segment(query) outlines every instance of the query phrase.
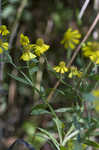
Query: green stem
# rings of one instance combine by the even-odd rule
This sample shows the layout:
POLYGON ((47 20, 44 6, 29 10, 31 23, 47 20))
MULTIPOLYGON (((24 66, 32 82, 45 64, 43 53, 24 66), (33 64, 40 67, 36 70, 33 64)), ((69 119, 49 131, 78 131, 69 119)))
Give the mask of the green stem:
POLYGON ((69 61, 71 57, 72 51, 73 50, 69 49, 67 51, 67 61, 66 59, 67 63, 69 61))
POLYGON ((91 65, 92 65, 92 61, 90 61, 87 66, 83 74, 84 77, 87 73, 91 65))

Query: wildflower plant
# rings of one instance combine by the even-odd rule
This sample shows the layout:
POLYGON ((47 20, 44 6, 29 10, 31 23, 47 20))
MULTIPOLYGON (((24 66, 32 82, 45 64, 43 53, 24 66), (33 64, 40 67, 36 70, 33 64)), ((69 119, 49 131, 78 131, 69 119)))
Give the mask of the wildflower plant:
POLYGON ((81 37, 81 35, 78 30, 72 30, 72 28, 69 28, 64 34, 64 36, 62 40, 61 41, 61 45, 62 43, 67 50, 69 48, 73 50, 74 48, 75 50, 75 46, 80 43, 79 42, 79 41, 81 37))
POLYGON ((43 39, 42 38, 38 38, 40 39, 37 39, 36 44, 33 44, 34 51, 37 57, 38 56, 39 56, 46 52, 50 47, 49 45, 45 44, 43 39))
POLYGON ((67 61, 69 61, 71 57, 72 51, 73 49, 74 51, 77 45, 78 45, 80 41, 81 35, 79 31, 80 30, 73 30, 72 28, 68 28, 66 32, 64 34, 63 38, 60 43, 63 45, 65 46, 63 47, 67 50, 66 57, 67 55, 66 59, 67 57, 67 61))
POLYGON ((3 26, 0 26, 0 36, 1 34, 0 43, 0 53, 3 53, 3 50, 8 50, 8 44, 7 39, 7 35, 10 33, 5 25, 1 25, 3 26))
POLYGON ((6 26, 5 25, 1 25, 0 28, 0 33, 2 36, 6 36, 10 33, 6 26))
POLYGON ((70 72, 68 76, 69 78, 73 78, 71 77, 76 76, 80 78, 82 77, 83 72, 78 71, 77 67, 73 66, 70 67, 70 72))
POLYGON ((28 37, 23 35, 22 33, 20 36, 20 42, 23 49, 23 53, 21 57, 19 58, 22 59, 24 61, 28 61, 35 58, 37 56, 30 51, 33 50, 33 44, 30 44, 29 38, 28 37))
POLYGON ((59 65, 53 68, 56 72, 63 74, 66 72, 68 72, 68 68, 66 66, 64 61, 60 61, 59 65))
MULTIPOLYGON (((16 76, 12 74, 9 74, 11 77, 24 84, 30 86, 33 92, 34 102, 35 104, 32 109, 31 115, 43 115, 47 114, 53 119, 51 120, 53 129, 52 130, 44 128, 40 128, 40 125, 37 126, 38 130, 35 134, 41 134, 42 138, 44 138, 48 141, 50 140, 52 144, 54 149, 61 150, 72 150, 76 149, 77 150, 81 149, 82 150, 86 150, 88 146, 92 146, 99 149, 99 145, 97 142, 90 140, 91 135, 96 135, 96 130, 99 126, 99 121, 97 120, 97 115, 99 112, 99 100, 96 98, 99 97, 99 91, 93 90, 99 88, 99 77, 98 72, 93 72, 93 68, 97 66, 98 68, 99 60, 99 42, 89 42, 86 44, 83 43, 81 55, 91 59, 88 59, 89 63, 85 63, 85 64, 81 69, 81 66, 71 65, 72 62, 79 49, 75 49, 77 45, 80 41, 81 35, 78 30, 72 30, 70 27, 65 33, 63 38, 61 42, 68 51, 73 50, 73 56, 70 55, 68 62, 66 58, 62 59, 57 66, 50 64, 48 59, 46 53, 51 47, 49 44, 45 44, 44 40, 42 38, 38 38, 35 43, 35 44, 30 42, 29 37, 21 33, 19 41, 21 46, 18 49, 22 50, 22 54, 19 61, 24 61, 24 67, 28 70, 25 73, 23 69, 15 64, 9 52, 8 57, 10 59, 9 63, 13 65, 14 68, 18 71, 21 76, 16 76), (46 69, 57 81, 53 88, 50 87, 47 89, 44 83, 43 76, 43 68, 46 67, 46 69), (64 107, 56 109, 57 108, 53 108, 53 102, 57 101, 57 97, 60 102, 62 102, 62 97, 60 100, 60 95, 64 96, 65 103, 64 107), (39 96, 37 100, 35 97, 35 91, 39 96), (72 101, 70 106, 65 104, 72 101), (93 117, 95 113, 96 119, 93 117), (61 84, 60 88, 58 86, 61 84), (39 99, 41 101, 39 104, 39 99)), ((0 26, 0 33, 2 36, 0 43, 0 51, 2 54, 3 49, 8 50, 8 43, 3 40, 9 33, 6 26, 0 26)), ((66 53, 66 51, 63 52, 66 53)))

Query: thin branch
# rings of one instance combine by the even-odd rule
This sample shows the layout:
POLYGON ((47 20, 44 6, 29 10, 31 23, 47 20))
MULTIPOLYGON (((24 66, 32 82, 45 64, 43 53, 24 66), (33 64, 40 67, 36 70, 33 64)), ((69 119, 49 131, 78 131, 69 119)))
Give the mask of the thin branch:
POLYGON ((59 85, 60 84, 60 80, 58 80, 52 90, 47 98, 47 102, 49 102, 51 99, 55 91, 59 85))
POLYGON ((99 0, 94 0, 94 8, 97 12, 99 9, 99 0))
POLYGON ((86 0, 85 3, 84 3, 82 8, 79 14, 78 18, 81 19, 84 14, 85 11, 90 1, 91 0, 86 0))

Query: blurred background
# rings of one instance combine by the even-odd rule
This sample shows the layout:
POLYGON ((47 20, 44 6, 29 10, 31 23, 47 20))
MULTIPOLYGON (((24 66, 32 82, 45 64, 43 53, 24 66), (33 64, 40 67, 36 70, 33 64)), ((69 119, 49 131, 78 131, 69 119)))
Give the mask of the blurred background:
MULTIPOLYGON (((14 62, 18 66, 24 66, 25 63, 20 60, 21 53, 19 39, 20 41, 20 34, 23 33, 29 37, 31 43, 35 43, 37 38, 43 38, 45 42, 50 45, 50 50, 46 54, 48 61, 51 66, 57 65, 59 61, 63 60, 65 61, 66 56, 66 52, 60 42, 63 37, 64 32, 70 27, 74 29, 78 29, 81 33, 83 38, 84 34, 85 35, 96 16, 98 10, 98 6, 95 0, 91 0, 82 18, 83 19, 78 19, 79 13, 85 1, 86 0, 20 0, 2 0, 2 24, 5 24, 11 32, 9 38, 9 50, 14 62)), ((12 65, 5 63, 3 71, 3 81, 0 86, 1 90, 0 101, 0 149, 5 150, 18 138, 23 138, 34 146, 37 150, 41 149, 42 150, 46 149, 49 150, 51 149, 50 145, 40 136, 35 136, 36 128, 39 123, 39 127, 46 128, 46 127, 51 130, 55 130, 55 127, 52 122, 50 116, 46 115, 41 116, 34 116, 30 115, 31 110, 35 103, 32 90, 29 86, 25 86, 25 85, 11 78, 8 74, 18 75, 17 71, 12 65)), ((54 95, 54 101, 52 101, 52 106, 55 108, 59 108, 65 106, 72 106, 72 101, 75 97, 75 93, 71 96, 71 100, 68 96, 70 93, 70 91, 65 91, 67 94, 66 98, 61 92, 61 88, 64 88, 64 85, 60 85, 60 94, 59 92, 54 95)), ((57 80, 53 74, 50 70, 47 65, 43 65, 43 77, 42 90, 53 87, 57 80)), ((87 60, 81 56, 80 52, 74 64, 79 68, 83 67, 87 60)), ((98 34, 99 32, 99 27, 98 29, 99 23, 97 25, 89 39, 94 40, 99 40, 98 34)), ((69 122, 71 119, 71 115, 67 113, 60 117, 64 118, 69 122)), ((23 70, 25 73, 26 71, 24 68, 23 70)), ((38 104, 40 101, 38 99, 38 104)))

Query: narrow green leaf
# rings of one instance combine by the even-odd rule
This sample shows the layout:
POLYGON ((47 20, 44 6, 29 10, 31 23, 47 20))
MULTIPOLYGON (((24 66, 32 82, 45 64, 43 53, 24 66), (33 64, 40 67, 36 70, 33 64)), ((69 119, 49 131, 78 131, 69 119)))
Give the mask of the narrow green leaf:
POLYGON ((33 83, 32 82, 28 77, 28 76, 21 71, 20 72, 29 83, 33 88, 33 83))
POLYGON ((44 104, 39 104, 37 105, 32 108, 31 116, 32 115, 39 115, 46 114, 50 114, 50 112, 46 110, 46 105, 44 104))
POLYGON ((42 109, 39 108, 39 109, 32 110, 31 115, 40 115, 45 114, 49 114, 51 113, 46 110, 42 109))
POLYGON ((28 82, 24 79, 16 76, 12 74, 10 74, 8 73, 9 76, 18 81, 27 85, 30 85, 29 82, 28 82))
POLYGON ((85 140, 84 143, 85 144, 89 146, 93 146, 94 147, 99 148, 99 144, 93 141, 89 140, 85 140))
POLYGON ((56 89, 56 92, 60 93, 60 94, 65 96, 65 94, 62 90, 58 89, 56 89))
POLYGON ((58 108, 60 109, 56 109, 55 112, 59 113, 72 112, 73 110, 73 108, 58 108))
POLYGON ((41 128, 38 129, 50 138, 50 139, 56 147, 58 150, 60 150, 59 145, 59 144, 56 140, 52 135, 52 134, 45 130, 41 128))
POLYGON ((60 144, 62 144, 62 134, 63 124, 59 119, 58 117, 53 119, 57 127, 59 137, 60 141, 60 144))

